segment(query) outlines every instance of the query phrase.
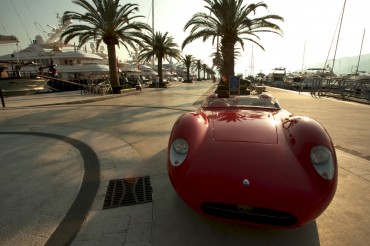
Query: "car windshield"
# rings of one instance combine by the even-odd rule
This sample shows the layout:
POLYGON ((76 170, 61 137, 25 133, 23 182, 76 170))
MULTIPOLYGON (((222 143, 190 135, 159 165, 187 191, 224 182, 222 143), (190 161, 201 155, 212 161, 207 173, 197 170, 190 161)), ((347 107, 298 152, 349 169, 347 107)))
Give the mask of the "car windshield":
POLYGON ((260 96, 241 96, 229 97, 225 98, 214 96, 210 96, 203 102, 202 107, 205 108, 213 108, 236 107, 260 107, 265 108, 280 109, 280 106, 277 100, 269 95, 265 94, 261 94, 260 96))

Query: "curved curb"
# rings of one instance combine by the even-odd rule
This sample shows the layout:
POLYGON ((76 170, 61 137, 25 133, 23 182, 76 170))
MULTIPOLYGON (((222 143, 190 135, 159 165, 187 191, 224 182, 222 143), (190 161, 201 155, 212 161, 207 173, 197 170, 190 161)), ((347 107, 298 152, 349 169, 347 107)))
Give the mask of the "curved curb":
POLYGON ((98 191, 100 180, 100 164, 97 155, 91 147, 81 141, 61 135, 38 132, 0 132, 0 134, 6 134, 29 135, 53 138, 67 143, 73 146, 80 151, 82 157, 84 162, 84 173, 80 189, 74 201, 65 216, 61 222, 44 245, 68 245, 72 243, 86 218, 90 208, 98 191))

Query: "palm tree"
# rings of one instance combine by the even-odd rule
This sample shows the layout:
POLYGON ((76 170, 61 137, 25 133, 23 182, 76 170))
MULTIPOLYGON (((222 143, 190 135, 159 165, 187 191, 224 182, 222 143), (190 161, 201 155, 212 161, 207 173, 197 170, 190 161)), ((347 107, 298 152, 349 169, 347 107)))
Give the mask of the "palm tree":
POLYGON ((203 78, 205 81, 206 77, 205 75, 208 68, 207 64, 203 63, 205 64, 202 64, 203 74, 203 78))
POLYGON ((201 80, 200 76, 200 72, 202 68, 203 62, 203 60, 202 62, 199 58, 196 63, 196 67, 198 72, 198 79, 196 80, 200 81, 201 80))
POLYGON ((145 36, 143 40, 144 42, 144 46, 139 55, 138 59, 141 61, 148 62, 155 58, 157 59, 158 65, 158 70, 159 82, 162 83, 163 81, 163 77, 162 66, 163 60, 170 60, 171 57, 177 60, 182 60, 181 52, 182 51, 178 49, 178 45, 174 41, 173 37, 169 36, 167 31, 164 35, 160 32, 156 32, 155 34, 151 33, 145 36))
POLYGON ((217 51, 211 54, 212 60, 212 68, 216 67, 217 71, 221 74, 223 74, 222 69, 223 64, 223 60, 222 55, 220 51, 217 51))
POLYGON ((195 62, 195 58, 191 55, 184 55, 186 56, 182 57, 181 61, 184 65, 186 68, 186 80, 183 82, 188 82, 192 81, 190 79, 190 68, 195 62))
MULTIPOLYGON (((224 74, 224 70, 223 68, 224 64, 223 61, 222 52, 221 52, 223 49, 222 45, 219 45, 219 50, 211 54, 212 60, 212 67, 216 67, 220 74, 224 74)), ((241 56, 240 48, 235 48, 234 51, 234 59, 237 59, 237 57, 241 56)))
POLYGON ((82 14, 72 11, 66 11, 63 16, 63 20, 69 19, 76 20, 78 24, 71 25, 62 33, 61 38, 65 37, 65 43, 67 43, 75 37, 79 38, 78 48, 80 48, 90 40, 96 41, 96 47, 98 48, 102 42, 107 45, 111 84, 115 93, 120 93, 116 59, 116 44, 119 48, 120 43, 128 50, 129 47, 135 49, 135 45, 140 45, 144 34, 144 30, 150 31, 151 29, 147 24, 135 21, 133 20, 145 16, 135 15, 135 12, 138 11, 138 4, 130 4, 120 5, 118 0, 92 0, 93 5, 86 0, 73 0, 72 2, 78 5, 88 12, 82 14))
POLYGON ((258 42, 260 38, 257 34, 259 33, 268 32, 282 35, 282 31, 278 25, 271 21, 284 21, 284 19, 277 15, 267 15, 255 18, 249 17, 252 13, 254 15, 258 9, 263 8, 267 9, 267 5, 263 2, 259 2, 255 4, 243 5, 243 0, 204 0, 208 5, 204 7, 210 11, 210 15, 203 13, 197 13, 185 24, 184 31, 191 27, 190 34, 183 42, 182 49, 194 40, 201 38, 205 41, 209 38, 212 38, 213 45, 218 36, 221 38, 221 50, 223 61, 223 75, 227 78, 234 75, 235 57, 234 49, 237 43, 244 49, 244 40, 254 43, 264 50, 263 46, 258 42))
POLYGON ((212 68, 207 68, 206 72, 207 74, 207 79, 209 79, 215 77, 215 73, 212 68))

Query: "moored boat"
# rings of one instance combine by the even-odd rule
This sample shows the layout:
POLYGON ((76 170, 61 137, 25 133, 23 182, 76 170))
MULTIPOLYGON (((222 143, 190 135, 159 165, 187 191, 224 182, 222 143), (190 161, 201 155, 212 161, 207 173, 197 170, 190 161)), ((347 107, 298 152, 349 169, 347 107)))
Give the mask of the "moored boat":
POLYGON ((6 69, 9 74, 15 74, 19 72, 10 64, 17 64, 21 63, 29 65, 22 66, 22 73, 30 75, 34 77, 40 76, 54 78, 54 79, 47 84, 57 90, 63 90, 80 89, 73 84, 66 83, 69 81, 85 84, 87 81, 91 81, 109 77, 109 68, 107 60, 107 56, 104 52, 104 47, 97 48, 94 43, 90 43, 91 52, 88 52, 86 47, 82 50, 77 50, 74 45, 66 44, 60 40, 60 36, 67 27, 73 22, 66 20, 57 27, 53 27, 52 31, 46 40, 38 34, 27 48, 6 55, 0 56, 0 63, 4 63, 9 64, 6 69), (59 86, 61 82, 63 86, 59 86), (56 80, 56 78, 61 80, 56 80))
MULTIPOLYGON (((20 95, 37 93, 46 91, 45 85, 48 81, 40 77, 35 73, 24 73, 20 70, 26 65, 32 65, 32 63, 28 64, 22 64, 18 63, 14 64, 10 62, 0 63, 0 88, 2 95, 7 96, 20 95), (11 71, 7 70, 11 66, 11 71)), ((10 44, 19 42, 18 38, 14 36, 8 36, 0 35, 0 44, 10 44)))

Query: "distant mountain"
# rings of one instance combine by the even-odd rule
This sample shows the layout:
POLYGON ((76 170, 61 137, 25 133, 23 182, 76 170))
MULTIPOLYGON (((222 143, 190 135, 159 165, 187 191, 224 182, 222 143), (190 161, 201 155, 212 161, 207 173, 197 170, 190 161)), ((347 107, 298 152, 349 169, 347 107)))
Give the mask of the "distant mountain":
MULTIPOLYGON (((356 70, 358 62, 358 56, 353 56, 349 57, 346 57, 336 58, 334 66, 334 73, 338 75, 341 74, 347 74, 356 72, 356 70)), ((365 54, 360 57, 360 62, 358 71, 362 71, 365 72, 370 73, 370 52, 369 54, 365 54)), ((308 68, 320 68, 324 67, 325 63, 326 62, 320 62, 322 63, 313 64, 309 66, 305 67, 308 68)), ((331 60, 327 62, 327 66, 328 64, 331 68, 333 64, 333 60, 331 60)))

